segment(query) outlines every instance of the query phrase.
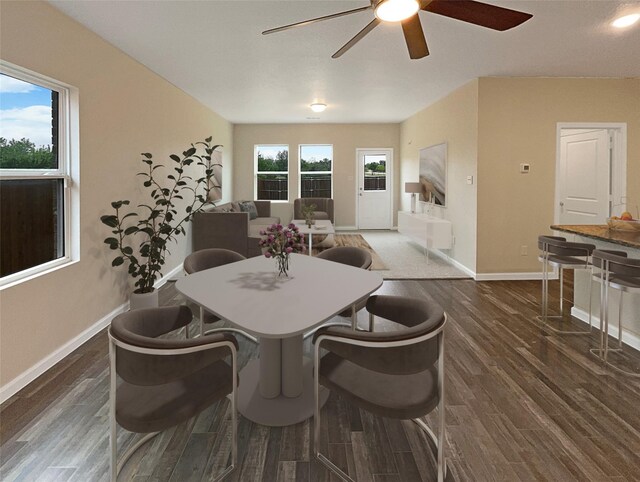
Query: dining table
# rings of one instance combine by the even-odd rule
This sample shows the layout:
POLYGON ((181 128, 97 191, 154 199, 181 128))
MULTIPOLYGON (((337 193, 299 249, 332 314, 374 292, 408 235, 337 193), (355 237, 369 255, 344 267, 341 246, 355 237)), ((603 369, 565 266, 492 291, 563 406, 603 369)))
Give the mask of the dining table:
MULTIPOLYGON (((382 276, 378 273, 314 257, 292 253, 290 257, 288 277, 279 276, 274 260, 263 256, 255 257, 191 274, 177 281, 175 288, 189 300, 238 328, 259 339, 259 359, 250 359, 239 374, 238 409, 242 415, 256 423, 269 426, 284 426, 296 424, 312 416, 314 405, 312 360, 303 353, 303 335, 321 325, 375 291, 383 284, 382 276)), ((328 397, 328 390, 322 390, 320 402, 324 403, 328 397)))

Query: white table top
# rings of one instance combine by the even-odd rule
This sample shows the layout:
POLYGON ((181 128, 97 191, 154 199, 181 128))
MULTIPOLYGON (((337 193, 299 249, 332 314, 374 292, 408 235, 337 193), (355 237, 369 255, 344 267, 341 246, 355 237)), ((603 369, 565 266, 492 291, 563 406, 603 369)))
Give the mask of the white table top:
POLYGON ((292 254, 290 261, 290 279, 277 278, 276 260, 261 256, 195 273, 178 280, 175 288, 189 299, 221 318, 227 320, 255 336, 267 338, 286 338, 304 333, 344 310, 360 299, 372 293, 382 285, 383 279, 378 273, 300 254, 292 254))
POLYGON ((330 220, 316 220, 314 225, 312 225, 310 229, 306 224, 305 220, 292 220, 291 222, 299 228, 299 232, 305 234, 335 234, 335 230, 330 220))

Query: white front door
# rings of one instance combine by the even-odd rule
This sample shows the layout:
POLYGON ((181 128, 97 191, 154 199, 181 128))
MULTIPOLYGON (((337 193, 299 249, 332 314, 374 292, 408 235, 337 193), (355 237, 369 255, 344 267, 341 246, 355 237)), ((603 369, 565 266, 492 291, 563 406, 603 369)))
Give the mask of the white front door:
POLYGON ((611 167, 610 144, 610 135, 608 129, 563 129, 560 138, 560 156, 558 168, 558 186, 559 224, 605 224, 610 212, 610 171, 611 167))
POLYGON ((391 149, 357 149, 358 181, 357 211, 358 215, 358 229, 390 229, 392 225, 392 182, 391 177, 393 157, 391 149))

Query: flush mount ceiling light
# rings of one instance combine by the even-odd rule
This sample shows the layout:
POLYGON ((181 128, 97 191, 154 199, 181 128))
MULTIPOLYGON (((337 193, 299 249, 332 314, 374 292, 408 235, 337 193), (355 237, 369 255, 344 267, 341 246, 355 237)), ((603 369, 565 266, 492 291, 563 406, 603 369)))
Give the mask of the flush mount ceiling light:
POLYGON ((420 6, 417 0, 383 0, 376 5, 374 12, 376 17, 383 21, 396 22, 404 20, 416 14, 420 8, 420 6))
POLYGON ((327 107, 327 105, 322 103, 314 103, 310 105, 311 110, 314 112, 319 113, 324 111, 327 107))
POLYGON ((625 28, 630 26, 634 24, 640 20, 640 13, 632 14, 620 17, 613 21, 611 25, 617 28, 625 28))

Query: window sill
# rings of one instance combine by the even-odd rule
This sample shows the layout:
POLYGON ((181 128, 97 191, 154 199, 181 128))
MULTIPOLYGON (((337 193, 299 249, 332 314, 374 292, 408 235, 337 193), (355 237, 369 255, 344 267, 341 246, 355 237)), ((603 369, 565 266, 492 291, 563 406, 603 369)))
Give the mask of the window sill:
POLYGON ((20 272, 7 276, 0 280, 0 291, 11 288, 39 277, 56 271, 79 262, 79 259, 72 259, 68 257, 64 257, 20 272))

